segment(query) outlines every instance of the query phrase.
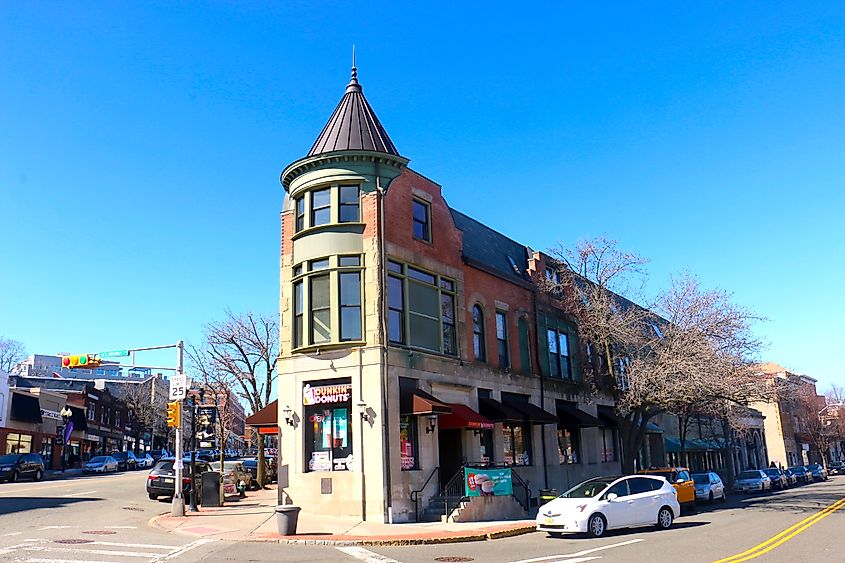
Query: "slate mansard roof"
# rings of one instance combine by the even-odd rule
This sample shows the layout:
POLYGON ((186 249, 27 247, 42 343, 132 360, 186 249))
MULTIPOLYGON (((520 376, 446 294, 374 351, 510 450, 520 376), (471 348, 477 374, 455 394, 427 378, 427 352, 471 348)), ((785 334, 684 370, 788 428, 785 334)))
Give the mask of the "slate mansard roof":
POLYGON ((357 70, 353 65, 351 79, 346 88, 346 92, 308 153, 309 157, 335 151, 356 150, 374 151, 399 156, 398 151, 367 101, 357 80, 357 70))
POLYGON ((526 268, 528 267, 529 249, 525 246, 507 237, 474 219, 450 207, 451 214, 456 227, 464 233, 463 240, 463 258, 468 264, 488 270, 508 280, 525 283, 528 279, 526 268))

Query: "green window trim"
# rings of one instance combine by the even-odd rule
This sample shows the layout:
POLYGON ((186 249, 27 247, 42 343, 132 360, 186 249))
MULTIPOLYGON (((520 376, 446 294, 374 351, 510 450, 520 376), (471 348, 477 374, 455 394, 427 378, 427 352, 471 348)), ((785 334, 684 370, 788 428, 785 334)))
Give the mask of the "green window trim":
POLYGON ((402 345, 452 356, 458 355, 455 309, 456 305, 455 280, 416 267, 390 260, 388 264, 388 308, 387 312, 388 338, 390 344, 402 345))
POLYGON ((294 199, 294 235, 323 226, 330 225, 361 222, 361 184, 347 182, 316 186, 299 194, 294 199))
POLYGON ((292 327, 291 342, 294 351, 312 348, 362 342, 364 338, 362 257, 358 255, 344 256, 335 255, 298 264, 293 267, 292 292, 292 327))

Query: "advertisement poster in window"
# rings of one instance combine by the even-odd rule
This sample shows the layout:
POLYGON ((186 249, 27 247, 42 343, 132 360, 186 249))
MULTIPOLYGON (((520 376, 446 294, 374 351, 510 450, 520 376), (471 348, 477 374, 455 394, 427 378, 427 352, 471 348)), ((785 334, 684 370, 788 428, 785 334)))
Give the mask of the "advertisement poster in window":
POLYGON ((508 496, 513 494, 512 477, 512 471, 510 468, 496 469, 477 469, 464 467, 465 485, 465 496, 508 496))
POLYGON ((329 471, 333 468, 329 451, 314 451, 309 464, 309 469, 313 471, 329 471))
POLYGON ((410 417, 400 417, 400 468, 404 470, 415 468, 414 448, 410 433, 411 431, 410 426, 411 424, 410 417))

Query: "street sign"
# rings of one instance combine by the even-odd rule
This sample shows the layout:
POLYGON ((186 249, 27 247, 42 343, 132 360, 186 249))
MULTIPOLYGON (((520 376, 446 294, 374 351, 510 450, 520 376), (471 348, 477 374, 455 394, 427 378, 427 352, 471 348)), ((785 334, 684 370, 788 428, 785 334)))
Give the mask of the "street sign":
POLYGON ((100 358, 123 357, 129 356, 129 350, 114 350, 112 351, 102 352, 98 354, 100 358))
POLYGON ((169 398, 172 401, 185 399, 187 393, 188 383, 186 374, 177 372, 177 373, 170 377, 169 398))

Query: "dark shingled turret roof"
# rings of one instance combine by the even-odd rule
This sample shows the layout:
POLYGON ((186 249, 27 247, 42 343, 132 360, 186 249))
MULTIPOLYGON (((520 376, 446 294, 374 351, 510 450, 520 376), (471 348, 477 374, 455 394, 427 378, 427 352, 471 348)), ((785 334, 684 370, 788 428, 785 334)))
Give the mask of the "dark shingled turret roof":
POLYGON ((353 150, 374 151, 399 156, 398 152, 362 92, 362 88, 357 79, 357 69, 353 64, 351 80, 346 88, 346 92, 319 136, 311 148, 307 156, 313 156, 334 151, 353 150))

